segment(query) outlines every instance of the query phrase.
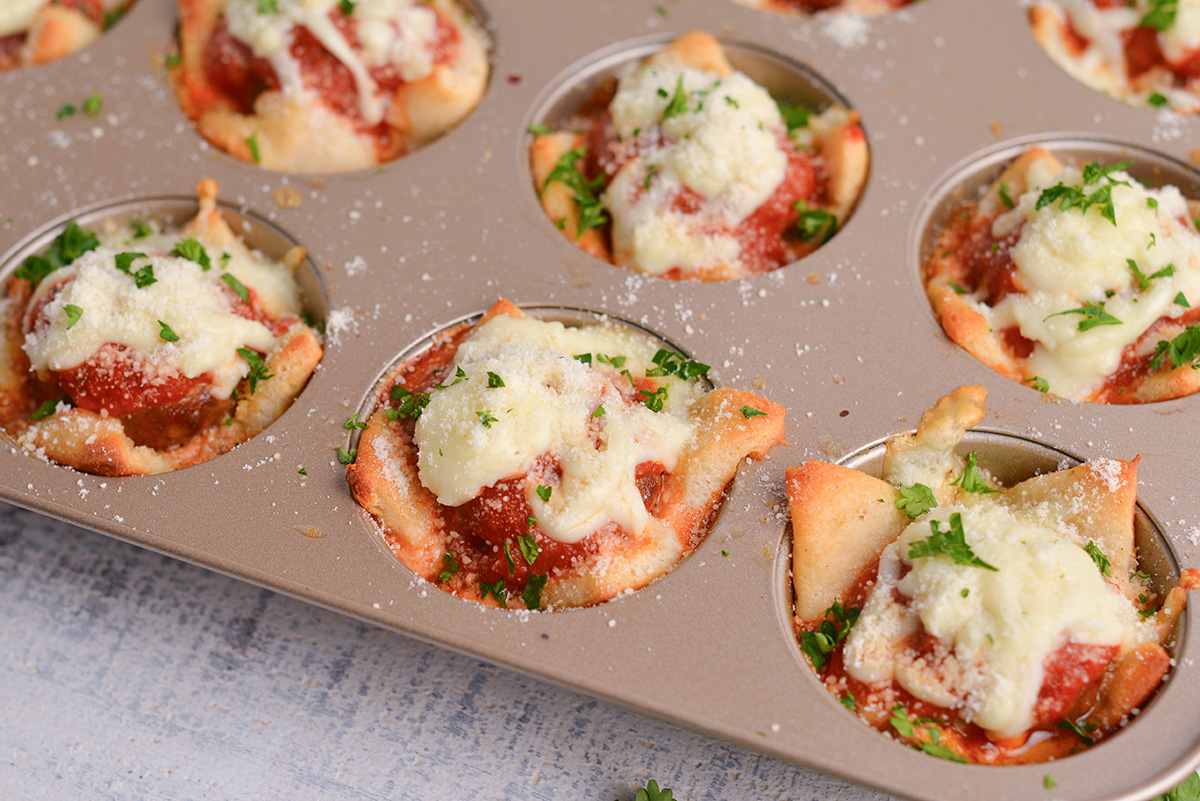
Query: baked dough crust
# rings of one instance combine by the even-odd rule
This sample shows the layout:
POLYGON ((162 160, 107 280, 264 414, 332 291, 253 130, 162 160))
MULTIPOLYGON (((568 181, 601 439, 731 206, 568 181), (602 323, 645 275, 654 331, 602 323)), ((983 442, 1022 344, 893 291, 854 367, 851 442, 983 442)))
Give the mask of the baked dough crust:
MULTIPOLYGON (((22 348, 21 319, 30 294, 27 282, 9 277, 3 306, 5 339, 0 352, 0 425, 24 448, 54 462, 88 473, 110 476, 145 475, 167 472, 207 461, 256 436, 286 411, 307 383, 324 353, 316 333, 297 317, 290 321, 263 360, 272 379, 260 382, 253 393, 243 380, 235 409, 227 422, 202 429, 188 440, 165 450, 137 444, 126 435, 120 419, 79 408, 62 409, 39 421, 30 421, 30 415, 43 401, 49 388, 38 381, 22 348)), ((180 233, 222 246, 227 252, 244 253, 249 249, 232 231, 216 207, 217 184, 206 178, 197 187, 199 210, 196 216, 181 228, 180 233)), ((304 252, 295 248, 283 260, 294 269, 304 258, 304 252)))
MULTIPOLYGON (((47 4, 37 10, 28 29, 22 33, 12 34, 14 48, 0 47, 0 72, 26 66, 33 66, 66 57, 87 47, 99 38, 104 30, 103 22, 72 6, 53 4, 46 0, 47 4)), ((110 0, 101 3, 101 10, 108 13, 117 12, 130 5, 131 0, 110 0)))
MULTIPOLYGON (((941 400, 925 414, 915 432, 889 439, 884 478, 903 461, 923 466, 931 477, 929 485, 940 507, 960 503, 994 503, 1009 509, 1017 517, 1058 531, 1075 530, 1096 543, 1109 560, 1114 585, 1134 604, 1146 587, 1135 580, 1134 514, 1138 460, 1106 459, 1027 479, 998 493, 973 498, 950 483, 965 464, 955 451, 966 431, 982 419, 986 394, 981 387, 963 387, 941 400)), ((884 548, 898 538, 911 521, 896 505, 898 480, 881 480, 841 466, 812 461, 787 470, 787 491, 793 531, 793 584, 797 624, 807 628, 823 619, 828 608, 844 599, 857 584, 868 577, 884 548)), ((1116 654, 1092 698, 1088 721, 1108 730, 1114 729, 1148 698, 1160 684, 1171 660, 1164 647, 1186 602, 1186 591, 1200 586, 1200 570, 1188 568, 1153 618, 1158 641, 1126 646, 1116 654)), ((1002 758, 998 762, 1040 761, 1072 752, 1056 746, 1039 746, 1028 754, 1002 758)), ((947 730, 940 743, 966 758, 976 757, 957 733, 947 730)))
MULTIPOLYGON (((588 606, 642 587, 668 571, 704 537, 743 458, 762 459, 770 448, 784 441, 784 408, 752 393, 730 389, 715 389, 694 402, 688 413, 697 428, 662 486, 650 523, 643 531, 621 531, 618 536, 601 538, 598 552, 570 568, 551 571, 542 596, 543 604, 553 608, 588 606), (746 418, 740 409, 749 405, 765 414, 746 418)), ((347 468, 347 481, 356 500, 378 521, 388 544, 400 560, 425 580, 437 583, 449 542, 441 508, 434 494, 421 483, 417 470, 417 452, 410 423, 390 421, 381 407, 373 412, 359 441, 356 460, 347 468)), ((500 313, 522 318, 525 314, 512 303, 501 299, 474 325, 451 333, 449 343, 454 348, 485 322, 500 313)), ((481 599, 478 585, 462 580, 461 574, 439 585, 462 597, 496 606, 495 597, 481 599)))
MULTIPOLYGON (((980 302, 969 297, 977 288, 971 277, 971 266, 962 258, 963 246, 974 236, 985 235, 990 223, 1006 209, 1000 197, 1002 186, 1010 198, 1018 197, 1029 189, 1025 176, 1032 165, 1038 163, 1055 175, 1065 168, 1052 154, 1040 147, 1034 147, 1020 155, 991 182, 977 200, 964 203, 953 211, 924 266, 923 276, 927 297, 947 336, 988 367, 1008 378, 1027 384, 1036 378, 1027 361, 1006 348, 999 331, 994 330, 980 308, 980 302)), ((1148 370, 1149 356, 1145 356, 1142 367, 1118 393, 1105 388, 1084 400, 1109 403, 1152 403, 1180 398, 1200 391, 1200 372, 1187 365, 1165 366, 1156 371, 1148 370)), ((1153 336, 1156 340, 1171 340, 1183 331, 1192 316, 1173 319, 1164 318, 1150 328, 1143 337, 1153 336)), ((1016 293, 1026 291, 1018 271, 1013 278, 1016 293)), ((1200 203, 1189 199, 1188 206, 1192 216, 1200 214, 1200 203)))
MULTIPOLYGON (((536 135, 530 147, 531 169, 543 210, 571 241, 587 253, 614 264, 625 261, 616 254, 609 232, 592 227, 579 234, 580 213, 571 189, 559 181, 547 182, 558 161, 571 150, 586 145, 586 135, 573 131, 560 131, 536 135)), ((829 211, 842 225, 853 209, 865 183, 869 165, 869 153, 856 111, 847 111, 838 120, 814 130, 812 150, 824 163, 827 176, 822 197, 809 203, 809 209, 829 211)), ((735 72, 721 44, 707 32, 693 31, 681 36, 647 59, 648 64, 673 64, 713 73, 723 78, 735 72)), ((679 278, 712 281, 744 277, 742 272, 727 264, 699 270, 679 270, 679 278)), ((788 252, 793 261, 814 250, 820 237, 815 237, 811 243, 797 241, 789 244, 788 252)), ((582 161, 575 168, 583 170, 582 161)))
POLYGON ((463 21, 469 18, 455 0, 429 0, 428 5, 454 26, 460 37, 457 58, 448 63, 435 65, 431 73, 419 81, 401 84, 386 101, 387 109, 382 126, 385 131, 367 130, 360 121, 340 115, 309 91, 290 94, 277 90, 262 91, 254 101, 253 113, 246 114, 210 80, 205 67, 206 54, 227 0, 180 0, 180 64, 172 71, 178 102, 205 138, 238 159, 283 172, 332 173, 364 169, 397 158, 428 143, 462 121, 480 102, 488 81, 488 42, 479 25, 463 21))

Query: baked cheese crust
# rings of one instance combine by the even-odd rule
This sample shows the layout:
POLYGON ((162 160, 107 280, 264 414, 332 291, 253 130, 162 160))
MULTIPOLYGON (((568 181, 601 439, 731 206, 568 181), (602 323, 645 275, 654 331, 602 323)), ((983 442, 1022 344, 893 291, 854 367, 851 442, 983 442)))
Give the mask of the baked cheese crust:
POLYGON ((727 280, 778 269, 810 253, 834 235, 852 211, 868 173, 868 149, 856 113, 835 105, 818 114, 798 107, 781 107, 763 88, 731 66, 720 43, 705 32, 686 33, 641 64, 628 66, 614 85, 602 91, 561 131, 536 135, 530 149, 533 178, 546 214, 576 246, 605 261, 643 273, 683 280, 727 280))
POLYGON ((924 415, 915 433, 895 436, 888 440, 881 479, 815 460, 787 470, 787 493, 792 516, 795 622, 804 648, 828 690, 872 725, 935 756, 989 764, 1015 764, 1061 758, 1117 731, 1159 686, 1171 662, 1166 647, 1186 602, 1186 591, 1200 586, 1200 570, 1185 569, 1177 585, 1160 597, 1138 569, 1133 529, 1138 460, 1100 459, 1000 488, 973 454, 958 454, 965 433, 983 418, 985 393, 981 387, 964 387, 942 399, 924 415))
POLYGON ((172 71, 179 103, 204 137, 237 158, 277 171, 327 173, 360 170, 394 159, 433 140, 463 120, 481 100, 488 80, 488 42, 477 22, 454 0, 361 0, 348 6, 335 0, 277 0, 268 7, 256 0, 180 0, 180 64, 172 71))
POLYGON ((37 65, 68 56, 88 46, 119 18, 131 4, 133 0, 5 0, 0 6, 0 72, 26 66, 37 65))
POLYGON ((519 308, 502 299, 476 323, 453 330, 386 380, 346 475, 354 497, 379 524, 391 549, 414 573, 456 595, 489 605, 533 609, 588 606, 640 588, 669 570, 703 539, 743 458, 760 458, 783 440, 784 408, 750 393, 726 388, 703 393, 700 365, 659 348, 643 335, 607 324, 572 328, 526 316, 519 308))
POLYGON ((61 465, 96 474, 118 476, 168 472, 212 459, 262 432, 288 408, 307 383, 323 354, 318 336, 301 318, 299 291, 292 272, 305 258, 298 247, 277 263, 248 248, 231 230, 216 207, 217 184, 207 179, 198 185, 199 214, 177 231, 159 229, 157 223, 141 222, 132 228, 87 232, 71 224, 44 256, 31 257, 6 279, 0 312, 4 321, 4 341, 0 353, 0 426, 22 449, 61 465))

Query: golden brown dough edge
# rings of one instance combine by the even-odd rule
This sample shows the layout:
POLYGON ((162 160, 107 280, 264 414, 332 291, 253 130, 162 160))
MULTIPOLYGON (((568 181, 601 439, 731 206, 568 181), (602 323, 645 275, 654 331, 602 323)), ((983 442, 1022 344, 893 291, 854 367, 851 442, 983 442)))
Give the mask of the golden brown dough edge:
MULTIPOLYGON (((612 547, 589 561, 585 570, 551 577, 544 588, 543 602, 554 607, 585 606, 605 601, 624 591, 639 589, 665 573, 696 545, 743 458, 762 458, 770 448, 783 442, 785 409, 755 394, 731 389, 716 389, 698 399, 689 412, 698 430, 681 454, 661 493, 661 511, 648 531, 613 542, 612 547), (741 408, 748 406, 765 413, 747 418, 741 408)), ((347 469, 347 479, 354 497, 380 523, 391 548, 400 560, 425 580, 436 583, 446 542, 436 498, 421 484, 416 469, 416 450, 397 422, 389 422, 382 409, 375 410, 359 440, 357 459, 347 469)), ((504 300, 491 308, 484 319, 499 313, 523 316, 519 308, 504 300)), ((456 588, 462 596, 479 600, 476 588, 456 588)))

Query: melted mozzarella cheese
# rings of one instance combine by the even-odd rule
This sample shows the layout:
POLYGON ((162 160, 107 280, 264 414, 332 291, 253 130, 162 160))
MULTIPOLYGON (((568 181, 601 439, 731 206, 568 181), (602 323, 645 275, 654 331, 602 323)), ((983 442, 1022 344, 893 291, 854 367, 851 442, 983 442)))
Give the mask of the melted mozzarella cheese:
POLYGON ((911 524, 881 558, 878 582, 845 644, 847 674, 866 683, 893 679, 917 698, 948 708, 961 709, 964 717, 999 737, 1017 736, 1033 725, 1033 710, 1042 686, 1046 659, 1068 642, 1101 646, 1133 645, 1154 638, 1147 623, 1141 620, 1130 603, 1105 581, 1087 552, 1050 529, 1018 519, 1004 506, 989 505, 941 508, 911 524), (930 520, 937 520, 943 532, 952 513, 960 513, 965 538, 975 555, 998 570, 957 564, 946 556, 908 558, 911 544, 931 536, 930 520), (911 652, 904 640, 922 627, 947 649, 940 659, 911 652))
POLYGON ((740 246, 734 234, 737 226, 769 198, 785 178, 787 159, 778 142, 783 123, 777 106, 767 91, 740 72, 719 79, 716 74, 668 63, 654 63, 624 72, 610 107, 615 128, 622 140, 643 137, 648 143, 635 158, 623 165, 606 190, 604 201, 612 216, 614 248, 618 262, 656 275, 676 266, 693 270, 737 263, 740 246), (685 189, 701 197, 701 209, 685 214, 673 208, 673 203, 685 189), (685 109, 663 120, 664 112, 680 93, 686 100, 685 109))
MULTIPOLYGON (((1200 299, 1200 236, 1190 224, 1187 202, 1175 186, 1149 190, 1124 172, 1116 171, 1110 176, 1121 183, 1110 186, 1116 225, 1102 214, 1097 204, 1082 212, 1076 208, 1062 210, 1057 202, 1035 208, 1043 190, 1060 182, 1070 187, 1082 186, 1082 174, 1075 167, 1053 176, 1037 161, 1026 177, 1030 188, 993 224, 993 236, 999 239, 1018 226, 1024 226, 1010 254, 1028 292, 1011 294, 986 313, 994 331, 1016 325, 1023 336, 1037 343, 1029 361, 1030 372, 1046 379, 1052 392, 1067 398, 1086 399, 1120 364, 1123 351, 1161 317, 1177 317, 1187 310, 1173 301, 1180 292, 1193 303, 1200 299), (1085 318, 1072 310, 1099 303, 1121 323, 1079 329, 1085 318), (1132 261, 1145 277, 1160 274, 1143 290, 1128 262, 1132 261)), ((1103 177, 1100 182, 1082 187, 1089 195, 1109 184, 1103 177)))
POLYGON ((594 354, 627 357, 622 367, 642 376, 658 348, 643 338, 605 325, 575 328, 529 318, 498 316, 480 327, 458 350, 457 366, 467 376, 435 392, 415 426, 420 481, 445 505, 459 506, 501 480, 530 471, 548 453, 561 469, 561 483, 545 501, 536 492, 540 479, 531 473, 525 487, 525 498, 544 533, 560 542, 575 543, 611 521, 630 531, 642 531, 651 520, 636 482, 636 468, 645 461, 659 462, 670 471, 693 430, 685 411, 696 383, 668 379, 668 400, 659 414, 622 398, 614 383, 628 381, 614 369, 600 365, 594 354), (592 367, 572 357, 582 353, 593 353, 592 367), (489 372, 500 377, 504 385, 489 387, 489 372))
POLYGON ((428 4, 414 0, 377 0, 356 3, 353 17, 357 24, 359 48, 353 47, 329 16, 339 6, 339 0, 276 0, 276 12, 261 13, 259 0, 229 0, 224 12, 231 34, 249 46, 256 55, 269 60, 278 74, 284 93, 306 92, 300 66, 290 53, 294 27, 304 27, 351 72, 357 88, 361 116, 368 125, 379 123, 387 112, 369 68, 389 64, 395 66, 405 82, 417 82, 433 72, 432 45, 437 35, 437 14, 428 4))
POLYGON ((147 369, 164 374, 177 371, 189 379, 208 373, 213 376, 213 396, 226 398, 249 371, 249 364, 236 353, 241 346, 264 352, 270 350, 275 338, 266 326, 233 313, 218 268, 205 272, 196 263, 177 257, 155 254, 132 263, 133 273, 148 265, 152 266, 156 282, 138 289, 133 277, 115 268, 116 250, 101 248, 87 253, 39 283, 31 302, 36 304, 55 287, 69 281, 45 306, 44 315, 50 324, 40 326, 26 336, 24 347, 34 370, 65 370, 79 366, 108 343, 123 345, 140 354, 147 369), (166 323, 179 338, 174 342, 162 341, 160 321, 166 323), (69 304, 83 311, 72 325, 65 309, 69 304))
POLYGON ((1200 0, 1178 0, 1176 7, 1175 20, 1172 26, 1159 34, 1159 42, 1164 55, 1169 62, 1180 62, 1195 54, 1200 45, 1200 0))
POLYGON ((6 36, 27 30, 32 24, 36 13, 39 9, 48 4, 50 0, 5 0, 0 5, 0 36, 6 36))

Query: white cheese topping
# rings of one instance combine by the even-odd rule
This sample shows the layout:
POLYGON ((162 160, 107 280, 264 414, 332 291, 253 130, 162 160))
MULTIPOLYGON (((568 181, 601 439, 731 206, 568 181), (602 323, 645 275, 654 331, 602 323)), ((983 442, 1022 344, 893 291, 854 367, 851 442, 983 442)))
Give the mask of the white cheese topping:
POLYGON ((0 5, 0 36, 6 36, 27 30, 31 25, 38 10, 49 3, 49 0, 4 0, 0 5))
MULTIPOLYGON (((457 366, 467 377, 435 392, 415 426, 420 481, 445 505, 460 506, 499 481, 533 470, 545 454, 557 460, 562 476, 546 502, 537 493, 538 485, 550 486, 553 482, 535 470, 526 481, 525 497, 545 534, 561 542, 575 543, 611 521, 631 531, 642 531, 651 520, 636 483, 636 468, 649 460, 673 468, 681 448, 693 434, 685 412, 696 383, 667 378, 668 398, 662 412, 653 412, 641 403, 624 400, 616 385, 629 381, 613 367, 600 365, 594 354, 627 357, 621 368, 642 376, 658 348, 643 337, 608 326, 565 328, 563 324, 501 315, 484 324, 458 349, 457 366), (593 353, 592 367, 572 357, 581 353, 593 353), (499 377, 505 385, 489 387, 489 372, 499 377)), ((444 385, 455 381, 447 372, 444 385)))
POLYGON ((262 13, 259 0, 228 0, 224 12, 231 34, 249 46, 256 55, 269 60, 277 73, 284 93, 306 93, 299 64, 291 55, 294 27, 304 27, 352 73, 358 90, 360 113, 368 126, 380 122, 387 110, 369 69, 392 64, 406 82, 416 82, 428 76, 434 68, 432 46, 437 34, 437 14, 428 4, 417 0, 362 0, 354 6, 353 19, 357 25, 358 47, 353 47, 329 15, 339 6, 339 0, 274 0, 277 11, 262 13))
MULTIPOLYGON (((108 343, 124 345, 139 355, 144 369, 163 375, 178 373, 190 379, 208 373, 213 375, 213 396, 226 398, 249 371, 249 363, 235 352, 242 347, 266 353, 275 341, 268 327, 232 312, 219 253, 208 247, 214 267, 206 272, 196 262, 163 254, 180 238, 162 234, 137 240, 138 250, 150 254, 131 263, 132 274, 150 265, 156 282, 139 288, 132 276, 116 268, 117 249, 102 247, 84 254, 70 265, 51 274, 38 285, 31 302, 36 304, 58 285, 63 287, 45 306, 46 325, 37 326, 26 338, 23 346, 35 370, 65 370, 81 365, 108 343), (162 321, 179 337, 174 343, 162 340, 162 321), (66 306, 79 308, 79 318, 71 324, 66 306)), ((298 309, 297 291, 288 268, 252 252, 238 252, 223 263, 230 273, 261 297, 263 308, 273 307, 272 315, 298 309)))
POLYGON ((628 69, 622 76, 610 108, 616 132, 623 139, 643 138, 646 146, 616 173, 603 198, 613 218, 613 240, 618 262, 656 275, 676 266, 691 270, 738 264, 740 246, 734 235, 737 225, 764 203, 784 180, 788 159, 778 143, 784 126, 777 105, 767 91, 740 72, 721 78, 715 74, 665 62, 628 69), (684 214, 672 205, 686 189, 699 196, 699 211, 684 214), (685 102, 679 113, 662 118, 680 91, 685 102))
MULTIPOLYGON (((995 220, 992 233, 998 239, 1023 223, 1019 239, 1010 252, 1028 292, 1011 294, 989 311, 981 306, 995 331, 1016 324, 1023 336, 1037 343, 1029 361, 1030 372, 1046 379, 1052 392, 1067 398, 1086 399, 1119 366, 1124 348, 1136 341, 1160 317, 1179 317, 1187 308, 1173 302, 1181 291, 1192 305, 1200 301, 1200 236, 1191 225, 1186 201, 1175 186, 1149 190, 1122 171, 1112 172, 1111 196, 1116 225, 1102 214, 1100 205, 1062 210, 1058 202, 1035 208, 1043 190, 1060 182, 1072 188, 1082 186, 1082 173, 1075 167, 1053 176, 1037 161, 1026 176, 1031 188, 1016 200, 1015 207, 995 220), (1071 310, 1099 304, 1121 323, 1080 328, 1087 318, 1071 310), (1131 259, 1149 283, 1143 289, 1129 263, 1131 259)), ((1087 196, 1109 185, 1105 177, 1082 188, 1087 196)), ((1145 346, 1152 352, 1154 341, 1145 346)))
POLYGON ((1050 529, 1018 519, 1007 508, 993 505, 939 508, 912 524, 882 554, 878 582, 845 644, 846 673, 860 681, 871 682, 892 679, 919 699, 961 711, 964 717, 999 737, 1017 736, 1033 725, 1033 709, 1043 682, 1046 659, 1068 642, 1102 646, 1133 645, 1154 636, 1129 602, 1104 579, 1088 553, 1050 529), (950 515, 960 514, 965 538, 975 555, 997 570, 957 564, 945 555, 908 559, 911 544, 931 536, 930 520, 937 520, 942 531, 948 530, 950 515), (905 638, 922 627, 945 647, 932 656, 917 654, 905 646, 905 638), (911 568, 901 579, 903 567, 911 568))

